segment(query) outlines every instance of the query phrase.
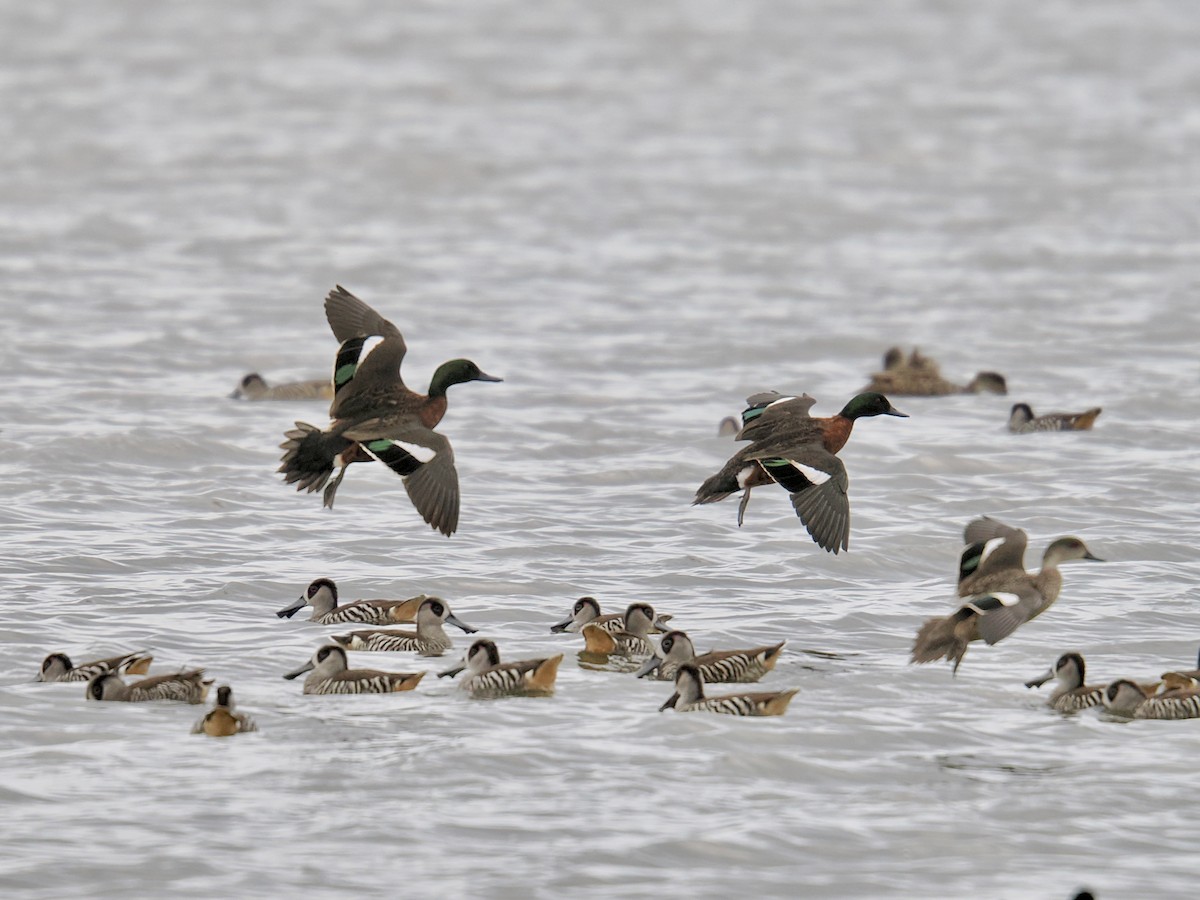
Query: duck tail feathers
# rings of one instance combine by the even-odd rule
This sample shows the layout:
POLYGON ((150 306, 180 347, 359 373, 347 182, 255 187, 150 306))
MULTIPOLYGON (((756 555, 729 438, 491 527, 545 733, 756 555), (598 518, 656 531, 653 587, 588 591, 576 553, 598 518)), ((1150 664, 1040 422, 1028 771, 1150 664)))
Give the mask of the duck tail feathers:
POLYGON ((283 474, 285 483, 297 485, 297 490, 317 491, 325 485, 332 473, 337 456, 350 445, 349 441, 339 436, 330 436, 310 424, 297 421, 295 429, 285 433, 286 440, 279 446, 285 451, 278 472, 283 474))

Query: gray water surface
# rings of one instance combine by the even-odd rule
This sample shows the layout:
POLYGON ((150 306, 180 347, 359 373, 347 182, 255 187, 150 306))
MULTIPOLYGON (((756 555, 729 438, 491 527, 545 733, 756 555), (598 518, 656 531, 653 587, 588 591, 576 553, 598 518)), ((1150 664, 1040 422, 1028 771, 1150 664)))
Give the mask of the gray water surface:
MULTIPOLYGON (((1196 654, 1198 306, 1200 21, 1190 5, 1168 2, 601 3, 57 2, 0 6, 0 101, 11 129, 0 145, 0 297, 8 389, 0 397, 3 672, 0 676, 0 888, 11 897, 584 897, 721 896, 1066 898, 1087 884, 1104 900, 1194 894, 1195 724, 1056 715, 1022 685, 1066 649, 1084 652, 1095 681, 1193 666, 1196 654), (324 403, 241 404, 225 397, 248 370, 278 381, 326 374, 336 349, 320 301, 341 282, 404 330, 406 381, 420 391, 440 361, 466 355, 505 383, 456 386, 441 430, 453 441, 463 489, 461 531, 448 540, 428 530, 383 466, 354 466, 331 512, 279 481, 277 444, 295 419, 324 424, 324 403), (811 544, 781 491, 758 490, 739 529, 735 502, 691 508, 694 489, 735 450, 716 428, 754 390, 808 391, 829 416, 860 388, 888 345, 921 346, 956 380, 990 368, 1008 375, 1010 397, 895 398, 911 418, 862 420, 841 456, 851 476, 851 549, 835 558, 811 544), (393 697, 306 697, 280 674, 298 666, 333 629, 273 616, 319 575, 336 578, 345 599, 436 593, 511 659, 567 653, 553 699, 471 702, 446 678, 393 697), (614 611, 645 599, 709 649, 789 641, 763 689, 800 688, 785 718, 757 720, 656 712, 671 686, 579 666, 580 638, 547 631, 583 593, 614 611), (1070 563, 1060 603, 997 647, 972 646, 956 679, 945 666, 909 667, 908 648, 921 621, 950 610, 963 525, 984 513, 1029 531, 1031 568, 1053 537, 1078 534, 1106 564, 1070 563), (202 665, 258 719, 261 733, 222 742, 189 736, 198 707, 84 703, 83 686, 29 683, 48 651, 77 657, 153 648, 157 671, 202 665), (1092 433, 1010 436, 1003 427, 1013 401, 1043 410, 1105 408, 1092 433)), ((447 658, 354 654, 358 666, 440 671, 471 641, 456 631, 447 658)))

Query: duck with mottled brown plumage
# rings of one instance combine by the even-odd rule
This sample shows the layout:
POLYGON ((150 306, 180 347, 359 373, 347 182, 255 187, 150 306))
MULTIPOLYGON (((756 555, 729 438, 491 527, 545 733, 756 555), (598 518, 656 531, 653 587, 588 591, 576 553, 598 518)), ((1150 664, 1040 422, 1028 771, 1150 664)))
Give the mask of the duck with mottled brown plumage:
POLYGON ((1077 537, 1063 537, 1052 542, 1044 552, 1041 570, 1033 574, 1025 571, 1023 561, 1027 540, 1026 533, 985 516, 968 524, 965 534, 968 544, 960 560, 959 596, 966 601, 950 615, 928 619, 920 628, 913 644, 910 663, 925 663, 942 659, 951 660, 955 674, 971 641, 983 640, 990 646, 1009 636, 1022 624, 1044 613, 1058 598, 1063 583, 1059 565, 1072 560, 1102 561, 1077 537))

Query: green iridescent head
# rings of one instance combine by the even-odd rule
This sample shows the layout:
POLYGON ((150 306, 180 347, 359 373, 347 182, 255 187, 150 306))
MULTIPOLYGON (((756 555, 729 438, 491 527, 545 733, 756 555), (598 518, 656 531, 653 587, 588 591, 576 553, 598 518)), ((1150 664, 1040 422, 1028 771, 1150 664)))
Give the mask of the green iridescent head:
POLYGON ((865 392, 856 396, 849 401, 840 413, 843 418, 853 419, 883 415, 888 415, 902 417, 908 417, 906 414, 895 409, 883 394, 876 392, 865 392))
POLYGON ((488 375, 482 371, 473 361, 465 359, 455 359, 444 363, 437 369, 432 377, 428 393, 429 397, 438 397, 443 396, 451 385, 473 381, 500 382, 504 379, 488 375))

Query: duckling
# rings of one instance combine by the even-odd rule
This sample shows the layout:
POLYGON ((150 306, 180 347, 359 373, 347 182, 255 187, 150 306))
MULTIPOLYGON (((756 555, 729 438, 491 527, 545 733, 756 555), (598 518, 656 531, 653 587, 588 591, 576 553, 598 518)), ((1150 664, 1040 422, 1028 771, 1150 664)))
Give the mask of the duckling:
POLYGON ((376 631, 357 631, 342 635, 333 636, 332 640, 349 650, 397 652, 415 651, 421 656, 440 656, 453 645, 443 626, 443 621, 455 625, 467 633, 475 633, 476 629, 464 623, 451 613, 448 606, 440 598, 432 597, 424 600, 417 611, 415 632, 386 630, 376 631))
POLYGON ((460 683, 460 688, 469 692, 477 699, 488 699, 506 696, 530 696, 547 695, 553 692, 557 671, 563 657, 561 653, 549 658, 524 660, 501 664, 498 648, 492 640, 481 639, 474 642, 466 655, 464 664, 439 673, 439 677, 453 677, 467 668, 470 674, 460 683))
POLYGON ((1184 719, 1200 717, 1200 693, 1191 693, 1185 696, 1167 697, 1157 696, 1147 697, 1137 684, 1127 679, 1120 679, 1109 684, 1103 694, 1103 702, 1106 710, 1115 715, 1136 719, 1184 719))
POLYGON ((194 705, 203 703, 213 680, 204 678, 204 669, 198 669, 144 678, 132 684, 127 684, 113 671, 103 672, 93 677, 88 683, 85 696, 88 700, 107 701, 142 702, 159 700, 178 701, 194 705))
POLYGON ((296 602, 278 611, 276 615, 281 618, 290 617, 306 606, 312 606, 313 612, 309 621, 324 625, 350 623, 380 625, 413 623, 421 603, 428 599, 424 594, 402 600, 360 600, 340 606, 338 602, 338 590, 334 580, 327 578, 319 578, 310 583, 305 592, 296 602))
POLYGON ((339 285, 329 294, 325 302, 326 319, 340 344, 333 375, 335 395, 330 408, 331 425, 324 431, 299 421, 281 446, 285 451, 279 470, 285 481, 311 493, 323 487, 324 506, 332 507, 337 489, 350 463, 377 459, 401 477, 415 509, 431 527, 449 537, 456 531, 459 514, 459 484, 450 441, 434 430, 448 409, 446 390, 453 385, 473 381, 498 382, 503 380, 485 373, 471 360, 457 359, 441 364, 432 377, 427 396, 406 387, 398 371, 407 351, 403 335, 393 324, 339 285), (400 444, 414 445, 432 453, 430 459, 419 459, 400 444), (383 340, 359 361, 367 339, 376 335, 383 340), (336 479, 329 481, 335 466, 341 467, 336 479))
MULTIPOLYGON (((736 439, 752 442, 729 459, 719 472, 707 479, 697 491, 693 505, 720 501, 737 491, 777 482, 789 492, 793 508, 815 543, 833 554, 848 548, 849 526, 848 477, 844 466, 835 454, 845 445, 857 419, 882 415, 905 417, 881 393, 862 393, 850 400, 836 416, 814 419, 807 413, 815 401, 810 397, 781 397, 758 407, 753 405, 742 416, 750 415, 736 439)), ((750 495, 747 490, 739 508, 739 526, 750 495)))
POLYGON ((660 711, 672 708, 679 712, 703 711, 742 716, 772 716, 784 714, 793 696, 798 692, 798 688, 783 691, 734 694, 706 698, 703 687, 703 680, 697 667, 689 663, 684 663, 678 668, 675 680, 675 693, 660 707, 660 711))
POLYGON ((146 675, 154 657, 148 653, 139 651, 99 660, 95 660, 75 665, 65 653, 51 653, 43 661, 40 672, 35 680, 39 682, 70 682, 89 681, 97 675, 109 672, 146 675))
POLYGON ((219 737, 231 736, 238 733, 254 732, 258 730, 256 725, 250 717, 234 710, 234 703, 231 686, 223 685, 218 687, 216 702, 213 708, 196 722, 191 733, 219 737))
POLYGON ((1008 431, 1015 433, 1031 433, 1049 431, 1068 431, 1091 430, 1096 419, 1102 410, 1099 406, 1080 413, 1050 413, 1035 417, 1030 406, 1024 403, 1017 403, 1012 407, 1008 424, 1008 431))
POLYGON ((321 647, 306 664, 283 676, 288 681, 311 671, 304 683, 303 693, 316 695, 389 693, 413 690, 424 676, 425 672, 409 673, 388 672, 369 669, 349 669, 346 651, 343 647, 333 644, 321 647))
POLYGON ((713 651, 697 656, 692 642, 686 633, 672 630, 661 639, 657 653, 646 661, 636 675, 641 678, 653 673, 658 680, 673 680, 680 665, 690 663, 698 668, 704 683, 750 683, 759 681, 765 674, 773 669, 786 642, 744 650, 713 651))
POLYGON ((589 622, 580 630, 585 640, 585 652, 591 654, 638 658, 653 655, 654 649, 647 636, 653 628, 660 628, 664 625, 648 603, 633 603, 626 610, 621 631, 609 632, 603 627, 589 622))
POLYGON ((941 376, 937 362, 914 349, 906 364, 901 349, 893 346, 885 355, 883 371, 872 373, 869 384, 862 390, 879 392, 896 396, 941 396, 988 392, 1003 395, 1007 393, 1006 380, 997 372, 981 371, 965 386, 951 382, 941 376))
POLYGON ((263 377, 255 371, 244 376, 238 387, 229 395, 231 399, 244 399, 254 401, 279 400, 284 401, 318 399, 332 399, 334 395, 332 382, 327 379, 309 380, 285 383, 269 386, 263 377))
MULTIPOLYGON (((550 633, 579 633, 585 624, 592 623, 611 633, 615 633, 624 629, 624 613, 614 614, 601 614, 599 603, 594 597, 585 596, 576 601, 571 612, 567 617, 551 626, 550 633)), ((673 617, 669 614, 659 614, 655 623, 665 623, 673 617)), ((655 631, 660 630, 656 624, 655 631)))
POLYGON ((1057 567, 1062 563, 1079 559, 1099 561, 1079 538, 1063 537, 1052 542, 1044 553, 1041 570, 1035 575, 1023 569, 1024 533, 989 519, 980 527, 987 528, 987 522, 1004 530, 1005 537, 991 556, 983 557, 964 577, 962 569, 971 569, 966 563, 960 569, 959 593, 967 600, 951 615, 928 619, 920 628, 914 641, 910 663, 925 663, 944 658, 952 662, 955 674, 971 641, 982 640, 991 646, 1008 636, 1022 624, 1045 612, 1059 597, 1063 579, 1057 567))

